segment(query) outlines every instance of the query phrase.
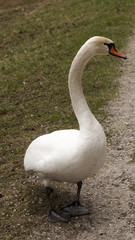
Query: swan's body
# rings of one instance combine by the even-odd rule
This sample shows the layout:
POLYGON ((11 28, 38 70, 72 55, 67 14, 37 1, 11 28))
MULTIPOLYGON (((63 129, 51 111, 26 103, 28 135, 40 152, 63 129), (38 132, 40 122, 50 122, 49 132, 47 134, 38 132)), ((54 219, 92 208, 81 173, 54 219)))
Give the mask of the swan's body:
POLYGON ((96 124, 99 126, 95 126, 95 135, 93 131, 89 134, 90 140, 87 136, 83 138, 78 130, 63 130, 54 132, 50 134, 41 136, 34 141, 32 143, 27 151, 27 153, 30 158, 27 158, 28 162, 26 166, 26 170, 33 170, 39 172, 42 176, 48 182, 49 180, 58 181, 71 182, 76 183, 86 178, 87 177, 92 175, 99 170, 102 166, 104 162, 105 158, 105 151, 106 145, 104 132, 98 123, 96 124), (98 154, 100 157, 100 161, 99 163, 98 154), (34 162, 31 161, 34 159, 34 162))
MULTIPOLYGON (((94 37, 90 39, 81 47, 73 61, 70 69, 68 82, 69 86, 69 90, 73 108, 79 124, 79 130, 64 130, 56 131, 52 133, 45 135, 39 137, 32 142, 28 148, 25 155, 24 164, 26 170, 30 170, 37 171, 42 177, 47 187, 50 181, 59 181, 77 183, 90 176, 96 173, 103 165, 106 158, 106 138, 103 129, 99 123, 95 118, 91 112, 87 104, 82 91, 81 83, 81 79, 83 71, 85 66, 92 56, 99 55, 108 55, 111 51, 109 52, 111 45, 114 45, 112 41, 109 39, 101 37, 94 37)), ((123 58, 123 55, 118 55, 123 58)))

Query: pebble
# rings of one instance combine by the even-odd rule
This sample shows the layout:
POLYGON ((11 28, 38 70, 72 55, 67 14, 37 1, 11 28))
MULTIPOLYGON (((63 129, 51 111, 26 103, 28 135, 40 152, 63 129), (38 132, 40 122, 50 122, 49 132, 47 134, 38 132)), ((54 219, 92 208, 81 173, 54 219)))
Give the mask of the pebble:
POLYGON ((133 202, 129 202, 128 204, 131 209, 134 205, 133 202))
POLYGON ((123 146, 119 146, 118 145, 117 150, 123 150, 123 146))
POLYGON ((104 235, 104 231, 103 230, 99 230, 98 233, 100 235, 104 235))

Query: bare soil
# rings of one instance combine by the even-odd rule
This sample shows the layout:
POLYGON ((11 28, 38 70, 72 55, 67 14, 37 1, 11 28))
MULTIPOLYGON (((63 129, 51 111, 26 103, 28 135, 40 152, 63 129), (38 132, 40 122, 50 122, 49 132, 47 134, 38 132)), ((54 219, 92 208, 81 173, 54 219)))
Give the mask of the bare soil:
MULTIPOLYGON (((103 169, 96 175, 92 179, 88 179, 84 181, 81 197, 83 204, 87 205, 90 210, 90 215, 80 217, 72 218, 68 224, 64 223, 59 223, 51 224, 47 222, 47 212, 46 216, 42 216, 43 220, 39 227, 36 218, 35 220, 37 224, 34 229, 31 229, 31 233, 26 239, 38 240, 42 239, 51 240, 68 240, 72 239, 77 240, 125 240, 135 240, 135 176, 134 178, 135 167, 135 102, 135 36, 133 36, 128 45, 127 50, 127 55, 128 59, 122 63, 121 70, 123 75, 119 78, 120 84, 119 92, 117 95, 108 105, 106 111, 109 114, 104 123, 104 127, 109 137, 108 144, 108 159, 103 169)), ((63 192, 69 198, 74 198, 76 191, 75 187, 68 184, 57 186, 62 188, 54 200, 54 204, 63 192)))

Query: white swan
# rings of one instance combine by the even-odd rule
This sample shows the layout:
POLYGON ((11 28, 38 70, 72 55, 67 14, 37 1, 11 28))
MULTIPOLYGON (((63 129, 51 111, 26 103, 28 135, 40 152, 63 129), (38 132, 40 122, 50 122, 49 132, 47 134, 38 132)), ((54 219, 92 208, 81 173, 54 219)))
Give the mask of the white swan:
POLYGON ((124 55, 117 51, 112 40, 102 37, 97 36, 89 39, 79 50, 72 63, 69 73, 69 78, 68 82, 69 86, 69 90, 73 108, 79 124, 79 130, 61 130, 41 136, 34 140, 27 149, 24 160, 24 166, 26 171, 31 170, 38 172, 43 179, 46 188, 46 192, 49 203, 49 212, 48 221, 52 222, 61 221, 68 221, 71 216, 81 215, 90 213, 80 203, 79 198, 82 184, 82 180, 95 174, 103 165, 106 158, 106 138, 103 129, 91 112, 87 104, 82 91, 81 80, 82 74, 85 66, 90 59, 92 57, 96 55, 107 55, 111 54, 122 58, 126 58, 124 55), (74 183, 78 184, 77 200, 65 207, 62 212, 57 213, 51 208, 50 197, 52 190, 50 186, 50 181, 58 181, 74 183))

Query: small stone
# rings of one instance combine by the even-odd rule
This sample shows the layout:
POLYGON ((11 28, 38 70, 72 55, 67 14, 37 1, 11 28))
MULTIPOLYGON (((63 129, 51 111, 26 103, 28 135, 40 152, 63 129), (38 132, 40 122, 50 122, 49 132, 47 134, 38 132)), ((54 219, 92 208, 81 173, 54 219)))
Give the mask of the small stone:
POLYGON ((3 196, 0 192, 0 198, 4 197, 3 196))
POLYGON ((122 150, 124 148, 122 146, 118 146, 117 149, 118 150, 122 150))
POLYGON ((115 188, 116 187, 119 187, 119 183, 114 183, 115 188))
POLYGON ((104 235, 104 232, 101 230, 99 230, 98 233, 100 235, 104 235))
POLYGON ((132 203, 134 202, 129 202, 128 204, 130 208, 132 208, 134 204, 132 203))

